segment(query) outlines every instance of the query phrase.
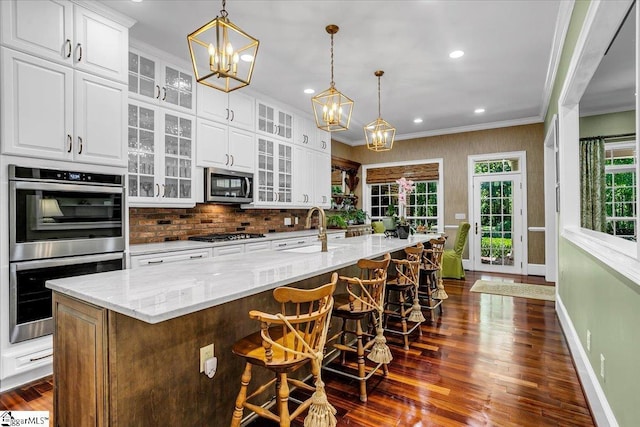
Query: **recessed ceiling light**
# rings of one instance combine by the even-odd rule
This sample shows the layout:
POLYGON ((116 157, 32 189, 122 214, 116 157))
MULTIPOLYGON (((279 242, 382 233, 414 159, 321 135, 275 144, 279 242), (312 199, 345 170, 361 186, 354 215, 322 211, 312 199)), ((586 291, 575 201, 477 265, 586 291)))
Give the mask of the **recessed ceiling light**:
POLYGON ((254 59, 253 55, 248 54, 244 54, 240 56, 240 59, 245 62, 252 62, 254 59))
POLYGON ((311 94, 315 93, 315 90, 311 88, 306 88, 308 89, 304 89, 304 93, 307 94, 311 94))
POLYGON ((460 50, 454 50, 456 51, 452 51, 449 55, 450 58, 455 59, 462 57, 464 54, 464 52, 460 50))
POLYGON ((138 3, 144 1, 142 0, 132 0, 130 1, 138 3))
POLYGON ((478 108, 474 110, 474 113, 479 114, 486 112, 484 108, 478 108))
POLYGON ((419 123, 422 123, 423 121, 424 120, 420 118, 416 118, 412 121, 417 124, 419 123))

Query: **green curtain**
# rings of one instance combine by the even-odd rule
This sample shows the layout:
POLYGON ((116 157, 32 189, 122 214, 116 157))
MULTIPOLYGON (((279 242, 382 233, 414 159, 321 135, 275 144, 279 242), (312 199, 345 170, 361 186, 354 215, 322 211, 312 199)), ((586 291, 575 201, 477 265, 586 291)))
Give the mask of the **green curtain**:
POLYGON ((600 137, 592 137, 580 139, 580 166, 581 188, 581 226, 590 229, 598 231, 606 232, 605 187, 605 145, 604 138, 600 137))

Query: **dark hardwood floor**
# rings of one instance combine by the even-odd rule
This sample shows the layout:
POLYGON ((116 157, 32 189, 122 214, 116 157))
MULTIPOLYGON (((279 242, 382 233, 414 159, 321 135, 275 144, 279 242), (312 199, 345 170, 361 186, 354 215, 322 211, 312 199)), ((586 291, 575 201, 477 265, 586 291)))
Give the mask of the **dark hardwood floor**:
MULTIPOLYGON (((445 301, 443 316, 436 313, 434 321, 422 324, 422 336, 412 342, 410 350, 404 351, 400 345, 391 344, 394 359, 387 378, 379 377, 369 380, 367 403, 361 403, 357 396, 357 386, 341 377, 323 373, 330 402, 338 409, 338 426, 366 427, 485 426, 594 426, 593 421, 556 315, 553 302, 474 293, 468 292, 476 279, 491 277, 511 279, 516 282, 553 285, 538 277, 473 273, 467 272, 466 280, 445 280, 445 286, 450 298, 445 301)), ((0 395, 0 410, 52 410, 52 379, 45 379, 0 395)), ((274 426, 270 422, 258 419, 250 427, 274 426)), ((213 426, 227 426, 229 420, 211 420, 213 426)), ((236 393, 237 387, 229 387, 230 392, 236 393)), ((301 427, 303 423, 298 420, 293 425, 301 427)))

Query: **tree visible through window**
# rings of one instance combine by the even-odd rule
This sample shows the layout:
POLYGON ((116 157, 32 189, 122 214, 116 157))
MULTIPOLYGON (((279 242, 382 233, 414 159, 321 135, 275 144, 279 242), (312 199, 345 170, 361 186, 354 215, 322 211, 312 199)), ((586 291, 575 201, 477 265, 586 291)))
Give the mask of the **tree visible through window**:
POLYGON ((636 210, 637 202, 635 161, 635 142, 617 143, 607 144, 605 165, 606 203, 607 233, 613 235, 633 241, 637 240, 637 214, 636 210))
MULTIPOLYGON (((438 229, 438 202, 437 197, 438 181, 415 181, 415 190, 410 194, 407 201, 407 219, 412 226, 424 225, 433 230, 438 229)), ((395 215, 399 215, 398 208, 398 184, 394 183, 374 184, 370 184, 371 203, 370 204, 370 215, 372 220, 379 220, 388 215, 390 208, 395 215)))

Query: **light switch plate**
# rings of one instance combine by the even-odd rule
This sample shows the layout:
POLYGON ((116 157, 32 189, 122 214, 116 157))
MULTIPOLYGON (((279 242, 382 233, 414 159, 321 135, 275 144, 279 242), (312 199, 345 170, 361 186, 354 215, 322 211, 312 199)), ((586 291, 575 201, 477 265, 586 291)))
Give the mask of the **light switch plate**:
POLYGON ((462 220, 466 219, 466 214, 464 213, 456 213, 455 215, 455 219, 458 220, 462 220))

